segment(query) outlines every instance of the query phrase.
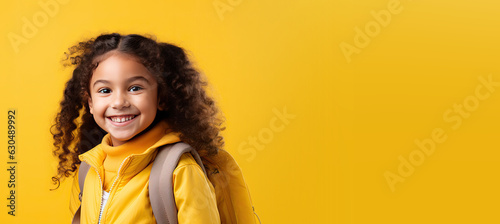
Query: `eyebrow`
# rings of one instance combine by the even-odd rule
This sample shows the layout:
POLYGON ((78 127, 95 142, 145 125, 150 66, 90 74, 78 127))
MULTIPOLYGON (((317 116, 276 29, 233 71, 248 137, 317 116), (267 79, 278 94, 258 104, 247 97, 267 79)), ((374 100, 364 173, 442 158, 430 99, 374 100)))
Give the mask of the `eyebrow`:
MULTIPOLYGON (((126 80, 126 83, 129 83, 137 80, 141 80, 147 82, 145 83, 151 84, 145 77, 141 76, 136 76, 132 77, 126 80)), ((110 82, 106 80, 98 80, 94 82, 93 86, 94 88, 96 84, 101 83, 105 84, 109 84, 110 82)))

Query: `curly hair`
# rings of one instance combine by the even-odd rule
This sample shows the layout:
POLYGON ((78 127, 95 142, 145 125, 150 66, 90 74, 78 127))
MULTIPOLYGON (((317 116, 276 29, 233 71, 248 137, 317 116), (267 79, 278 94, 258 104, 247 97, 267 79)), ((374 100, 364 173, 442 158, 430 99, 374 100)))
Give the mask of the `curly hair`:
POLYGON ((57 174, 51 178, 53 183, 59 185, 61 180, 75 172, 80 161, 78 155, 86 152, 100 143, 106 132, 98 126, 90 112, 88 101, 90 96, 89 83, 94 71, 106 52, 115 51, 136 57, 155 77, 158 84, 159 107, 163 110, 157 110, 157 119, 165 120, 173 131, 180 133, 180 139, 195 148, 201 155, 208 156, 215 155, 224 145, 224 139, 219 133, 225 129, 222 125, 224 118, 219 112, 214 100, 206 93, 205 88, 208 84, 194 67, 183 49, 172 44, 156 41, 155 37, 147 37, 135 34, 123 35, 115 33, 101 35, 79 43, 69 48, 62 62, 66 66, 76 66, 73 71, 72 78, 66 83, 63 99, 60 103, 60 109, 51 128, 55 148, 52 153, 59 159, 57 174))

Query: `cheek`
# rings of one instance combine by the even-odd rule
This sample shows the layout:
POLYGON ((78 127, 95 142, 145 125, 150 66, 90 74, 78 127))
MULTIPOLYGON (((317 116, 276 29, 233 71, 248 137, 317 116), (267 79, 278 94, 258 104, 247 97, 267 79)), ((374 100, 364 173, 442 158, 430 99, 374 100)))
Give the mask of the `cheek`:
POLYGON ((146 109, 148 113, 156 113, 157 109, 157 103, 156 99, 151 99, 148 103, 147 108, 148 109, 146 109))
POLYGON ((141 108, 143 112, 143 113, 154 114, 156 113, 157 109, 157 98, 155 97, 150 97, 142 101, 141 102, 141 108))
POLYGON ((93 114, 98 115, 103 115, 106 109, 105 103, 103 103, 103 102, 99 100, 95 101, 95 100, 92 102, 93 106, 93 114))

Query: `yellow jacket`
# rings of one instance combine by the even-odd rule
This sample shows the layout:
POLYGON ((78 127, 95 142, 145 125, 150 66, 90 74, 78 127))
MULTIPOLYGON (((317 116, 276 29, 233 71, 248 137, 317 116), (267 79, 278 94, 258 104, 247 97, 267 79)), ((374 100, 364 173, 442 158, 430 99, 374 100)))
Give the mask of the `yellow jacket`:
MULTIPOLYGON (((110 138, 109 134, 103 137, 102 143, 85 153, 79 156, 80 160, 86 162, 91 166, 85 180, 81 212, 81 224, 98 224, 101 210, 102 189, 110 192, 108 200, 102 212, 100 224, 113 223, 132 223, 136 224, 145 223, 156 223, 150 203, 148 191, 149 179, 152 163, 160 146, 180 141, 178 133, 172 132, 168 129, 168 124, 162 121, 148 131, 136 137, 123 145, 115 147, 110 146, 110 138)), ((173 185, 175 201, 177 207, 179 224, 186 223, 194 224, 201 223, 207 224, 220 222, 214 188, 190 154, 186 153, 182 156, 173 174, 173 185)), ((80 204, 78 196, 80 191, 78 183, 78 175, 75 175, 70 200, 70 211, 73 216, 80 204)))

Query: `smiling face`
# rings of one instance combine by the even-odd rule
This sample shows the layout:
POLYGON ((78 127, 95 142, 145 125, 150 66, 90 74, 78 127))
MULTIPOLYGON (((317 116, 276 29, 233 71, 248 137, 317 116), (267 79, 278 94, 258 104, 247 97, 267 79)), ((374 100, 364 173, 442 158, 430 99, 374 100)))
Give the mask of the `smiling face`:
POLYGON ((122 53, 114 52, 109 52, 110 56, 100 62, 98 66, 95 70, 90 81, 90 97, 88 102, 90 110, 97 124, 103 129, 110 134, 113 146, 118 146, 123 144, 144 130, 151 125, 155 118, 158 107, 158 98, 157 94, 158 85, 156 80, 150 72, 140 63, 133 57, 122 53))

